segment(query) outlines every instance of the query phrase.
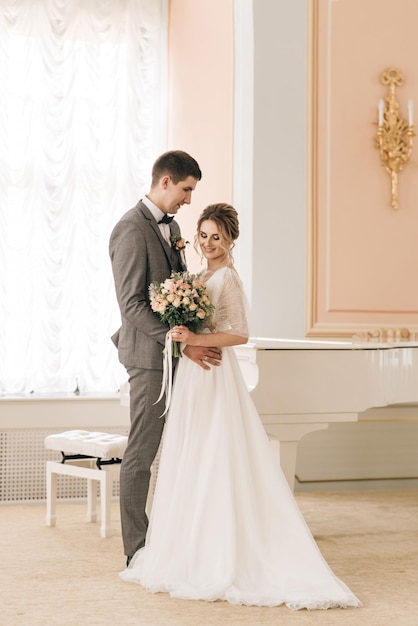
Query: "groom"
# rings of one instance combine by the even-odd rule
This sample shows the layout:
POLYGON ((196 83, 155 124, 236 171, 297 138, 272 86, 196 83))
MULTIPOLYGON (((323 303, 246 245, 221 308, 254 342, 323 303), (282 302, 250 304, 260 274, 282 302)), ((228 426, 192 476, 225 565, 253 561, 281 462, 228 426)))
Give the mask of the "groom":
MULTIPOLYGON (((159 447, 165 418, 160 418, 164 398, 156 405, 162 382, 162 353, 168 327, 160 322, 158 316, 151 311, 148 290, 151 282, 163 282, 172 272, 186 269, 180 254, 172 244, 173 239, 181 237, 179 225, 168 214, 175 216, 183 204, 190 204, 192 193, 202 175, 198 164, 193 157, 182 151, 170 151, 161 155, 154 163, 150 191, 136 206, 125 214, 115 226, 111 235, 109 249, 116 292, 122 320, 121 328, 111 337, 118 350, 119 360, 125 367, 129 376, 130 390, 130 428, 127 447, 123 459, 120 476, 120 500, 122 535, 128 565, 135 552, 145 544, 148 520, 145 510, 150 478, 150 469, 159 447)), ((205 369, 209 369, 208 365, 220 365, 221 351, 217 348, 208 348, 187 346, 183 354, 205 369)))

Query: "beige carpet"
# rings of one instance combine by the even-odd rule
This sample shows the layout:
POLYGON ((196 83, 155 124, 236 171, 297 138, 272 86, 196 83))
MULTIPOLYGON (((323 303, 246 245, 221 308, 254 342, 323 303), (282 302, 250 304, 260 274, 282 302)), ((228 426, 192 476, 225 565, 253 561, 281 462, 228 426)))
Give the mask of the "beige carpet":
POLYGON ((85 522, 86 505, 59 503, 57 509, 57 527, 45 527, 45 504, 0 506, 0 624, 6 626, 22 625, 29 626, 79 625, 84 626, 128 625, 153 626, 161 625, 186 626, 298 625, 303 626, 418 626, 418 490, 411 490, 331 494, 299 494, 296 499, 323 553, 336 574, 348 584, 365 605, 361 609, 293 612, 285 607, 267 608, 232 606, 222 602, 211 603, 174 600, 163 594, 148 594, 140 586, 123 583, 116 574, 124 565, 119 527, 118 503, 114 502, 112 516, 115 532, 107 539, 100 538, 98 525, 85 522))

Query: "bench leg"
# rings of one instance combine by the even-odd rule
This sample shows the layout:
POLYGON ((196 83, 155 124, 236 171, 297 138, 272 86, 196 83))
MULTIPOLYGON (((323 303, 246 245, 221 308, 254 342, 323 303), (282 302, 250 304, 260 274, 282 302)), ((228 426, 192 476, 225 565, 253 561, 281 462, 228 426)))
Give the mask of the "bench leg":
POLYGON ((87 479, 87 522, 96 522, 97 518, 96 503, 97 505, 97 481, 93 479, 87 479))
POLYGON ((55 526, 56 522, 56 510, 57 488, 57 474, 53 471, 53 467, 52 462, 48 461, 47 464, 46 478, 47 486, 47 503, 46 524, 49 526, 55 526))
POLYGON ((111 533, 111 508, 113 485, 113 474, 111 470, 110 471, 102 470, 103 473, 100 480, 100 484, 101 526, 100 531, 101 537, 108 537, 111 533))

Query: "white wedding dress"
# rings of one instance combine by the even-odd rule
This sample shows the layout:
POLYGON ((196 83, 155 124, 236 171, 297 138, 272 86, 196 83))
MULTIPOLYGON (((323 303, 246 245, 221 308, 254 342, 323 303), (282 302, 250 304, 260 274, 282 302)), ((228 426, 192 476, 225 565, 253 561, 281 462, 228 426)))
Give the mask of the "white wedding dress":
MULTIPOLYGON (((269 606, 284 604, 293 609, 320 609, 361 606, 360 602, 344 583, 335 576, 322 556, 295 502, 243 379, 233 347, 223 348, 222 365, 206 371, 186 357, 179 359, 165 432, 153 505, 145 547, 135 554, 128 568, 119 574, 124 581, 140 583, 150 592, 166 592, 177 598, 227 601, 238 604, 269 606)), ((215 306, 212 331, 227 331, 240 335, 247 335, 245 300, 240 279, 233 268, 221 268, 207 282, 208 295, 215 306)))

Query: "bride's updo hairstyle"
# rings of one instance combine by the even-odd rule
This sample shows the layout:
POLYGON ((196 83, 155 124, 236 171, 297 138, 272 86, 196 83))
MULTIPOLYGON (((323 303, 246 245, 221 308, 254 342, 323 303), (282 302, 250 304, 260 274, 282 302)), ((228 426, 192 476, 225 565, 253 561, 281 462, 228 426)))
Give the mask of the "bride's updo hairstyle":
POLYGON ((216 224, 221 236, 221 244, 227 255, 229 263, 232 264, 233 260, 232 254, 232 250, 235 244, 235 240, 239 237, 239 225, 238 214, 234 207, 226 203, 216 203, 208 206, 204 209, 198 220, 194 244, 195 249, 198 251, 198 235, 200 231, 202 223, 208 220, 212 221, 216 224))

